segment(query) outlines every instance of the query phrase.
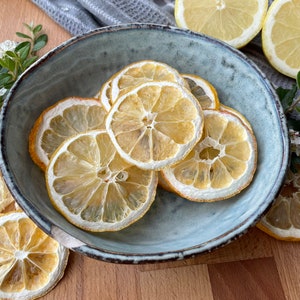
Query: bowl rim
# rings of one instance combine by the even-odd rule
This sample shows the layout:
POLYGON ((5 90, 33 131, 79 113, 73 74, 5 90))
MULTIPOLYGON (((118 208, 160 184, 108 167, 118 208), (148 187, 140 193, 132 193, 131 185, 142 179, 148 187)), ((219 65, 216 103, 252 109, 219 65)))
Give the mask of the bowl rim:
POLYGON ((19 77, 10 90, 2 106, 0 117, 0 128, 1 132, 0 137, 1 148, 0 155, 0 169, 4 179, 9 189, 16 201, 25 212, 41 229, 67 247, 74 251, 99 260, 116 263, 136 264, 145 263, 153 263, 171 261, 185 259, 196 255, 208 253, 229 243, 243 235, 252 227, 256 224, 265 212, 270 208, 279 192, 280 187, 283 183, 289 159, 289 154, 288 131, 284 113, 278 97, 271 84, 265 75, 252 60, 240 51, 223 42, 202 34, 172 26, 147 23, 131 23, 129 24, 114 25, 97 28, 73 37, 55 47, 40 58, 23 73, 19 77), (266 206, 258 212, 256 211, 235 228, 223 235, 221 240, 208 249, 204 248, 207 244, 219 239, 219 236, 204 243, 180 250, 149 253, 136 254, 108 251, 104 249, 97 248, 79 241, 54 224, 46 217, 37 211, 35 207, 27 202, 16 185, 7 162, 7 157, 3 140, 3 135, 5 131, 5 120, 7 110, 10 104, 10 100, 13 96, 19 85, 27 76, 54 55, 69 47, 74 43, 83 39, 89 38, 94 35, 113 32, 118 32, 124 30, 138 30, 136 29, 165 31, 189 36, 206 40, 224 47, 234 55, 245 61, 257 74, 262 80, 268 92, 274 99, 280 123, 281 133, 281 139, 283 146, 283 151, 281 164, 277 179, 265 200, 266 206), (223 240, 225 236, 229 236, 227 240, 223 240))

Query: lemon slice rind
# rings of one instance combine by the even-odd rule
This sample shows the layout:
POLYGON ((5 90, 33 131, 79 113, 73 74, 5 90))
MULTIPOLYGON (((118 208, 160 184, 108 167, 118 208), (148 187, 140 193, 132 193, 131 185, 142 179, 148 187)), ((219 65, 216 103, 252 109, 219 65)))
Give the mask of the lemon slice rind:
POLYGON ((272 3, 267 13, 262 30, 262 49, 267 59, 274 68, 281 73, 295 79, 300 68, 300 26, 300 21, 299 17, 300 11, 300 3, 296 4, 297 1, 285 0, 274 0, 272 3), (281 18, 276 23, 276 17, 280 14, 285 5, 287 7, 287 11, 282 14, 281 18), (293 56, 293 63, 298 66, 292 66, 290 61, 293 56), (276 43, 273 39, 274 36, 277 40, 276 43), (297 24, 290 22, 297 21, 297 24), (273 34, 273 29, 276 32, 273 34))
MULTIPOLYGON (((150 170, 159 170, 184 158, 193 147, 199 140, 201 138, 203 126, 203 114, 202 109, 198 101, 191 93, 191 92, 184 87, 172 82, 164 81, 153 81, 151 82, 147 82, 139 85, 122 96, 115 102, 107 116, 106 121, 106 129, 113 143, 121 157, 125 160, 143 169, 150 170), (150 87, 169 88, 177 89, 182 98, 179 99, 185 99, 189 101, 190 105, 196 112, 194 119, 189 122, 193 125, 193 136, 184 144, 179 144, 176 154, 165 159, 159 160, 155 160, 151 158, 147 161, 143 161, 133 158, 130 153, 126 152, 120 145, 117 139, 117 132, 113 129, 111 124, 116 120, 115 115, 118 111, 120 106, 127 102, 127 99, 131 100, 131 96, 135 96, 141 91, 150 87)), ((147 119, 153 112, 144 110, 138 117, 142 124, 142 119, 147 119)), ((148 125, 144 124, 141 128, 146 128, 148 131, 148 125)), ((151 130, 155 130, 155 119, 153 122, 154 126, 151 130)), ((157 147, 154 143, 153 148, 157 147)))
POLYGON ((220 103, 217 92, 213 85, 206 80, 197 75, 191 74, 181 74, 182 77, 187 81, 190 88, 191 93, 198 99, 202 109, 219 109, 220 103))
MULTIPOLYGON (((157 183, 157 173, 153 171, 143 171, 141 178, 143 180, 147 177, 147 199, 139 199, 137 194, 129 193, 128 195, 125 187, 127 179, 131 185, 136 185, 135 189, 138 193, 139 188, 137 179, 133 180, 133 175, 128 170, 127 176, 121 184, 116 187, 122 197, 112 199, 108 199, 103 193, 95 202, 95 196, 100 186, 105 186, 104 189, 109 189, 111 184, 116 186, 115 179, 118 175, 112 173, 116 171, 116 165, 113 170, 107 170, 108 166, 102 165, 101 156, 101 150, 98 162, 91 162, 88 153, 77 158, 71 155, 71 160, 75 159, 85 167, 87 171, 81 174, 74 174, 74 171, 66 172, 61 178, 62 182, 71 178, 80 181, 80 186, 84 189, 92 183, 94 192, 84 199, 82 210, 74 212, 71 203, 71 209, 64 203, 64 196, 68 197, 70 201, 77 201, 76 192, 77 186, 68 186, 68 192, 64 193, 58 192, 54 185, 61 179, 56 174, 56 163, 64 164, 67 160, 63 160, 70 152, 69 148, 74 144, 77 148, 76 142, 80 141, 86 137, 96 141, 100 135, 108 136, 106 130, 94 130, 76 135, 64 141, 51 158, 46 171, 46 183, 49 196, 52 203, 57 210, 72 224, 88 231, 96 232, 111 231, 118 231, 132 224, 142 217, 149 209, 155 198, 157 183), (139 203, 139 207, 135 210, 127 205, 126 215, 117 221, 107 221, 103 220, 102 216, 108 201, 110 201, 110 205, 114 206, 117 212, 119 211, 118 202, 122 204, 121 209, 125 208, 124 201, 139 203), (98 216, 85 218, 82 218, 83 210, 94 205, 98 212, 98 216), (99 176, 102 170, 109 174, 105 179, 99 176), (74 191, 72 200, 68 195, 74 191), (90 198, 94 198, 93 203, 89 204, 90 198)), ((115 164, 112 157, 109 164, 115 164)), ((133 167, 126 163, 127 168, 133 167)), ((68 162, 64 165, 68 169, 68 162)), ((108 145, 102 145, 107 149, 108 145)), ((115 153, 110 155, 114 157, 115 153)), ((145 185, 142 190, 145 190, 145 185)), ((115 212, 111 211, 112 215, 115 212)))
MULTIPOLYGON (((67 265, 69 253, 69 250, 54 240, 50 241, 53 243, 57 243, 57 247, 54 253, 46 252, 42 249, 38 250, 39 243, 42 241, 37 239, 36 244, 32 244, 28 250, 26 247, 22 249, 15 249, 15 252, 6 252, 11 258, 12 267, 20 263, 24 264, 26 260, 30 261, 30 255, 47 255, 56 254, 57 258, 56 265, 52 268, 50 265, 46 267, 53 270, 45 270, 42 272, 48 273, 49 280, 43 285, 36 289, 28 289, 25 287, 21 288, 20 285, 12 287, 13 290, 21 289, 17 292, 3 290, 4 282, 9 274, 10 270, 1 269, 0 280, 1 280, 0 295, 0 299, 22 299, 26 300, 39 298, 51 291, 54 288, 64 275, 64 271, 67 265)), ((24 212, 10 212, 0 216, 0 227, 10 223, 12 224, 17 223, 23 219, 30 223, 32 222, 24 212)), ((38 284, 38 278, 36 278, 35 286, 38 284)), ((17 228, 16 225, 10 228, 17 228)), ((29 245, 33 241, 28 241, 29 245)), ((26 272, 22 275, 26 277, 26 272)), ((41 230, 37 227, 36 227, 38 231, 41 230)), ((32 233, 35 234, 36 230, 32 233)), ((5 246, 1 248, 5 249, 5 246)), ((29 263, 34 263, 33 261, 29 263)))
MULTIPOLYGON (((48 164, 50 156, 52 155, 52 151, 49 153, 44 149, 43 144, 45 140, 44 136, 47 131, 56 133, 57 137, 50 140, 52 144, 57 143, 58 138, 63 140, 79 132, 76 126, 83 127, 83 123, 79 125, 80 121, 75 122, 73 119, 74 124, 70 124, 70 122, 60 123, 59 126, 60 132, 64 127, 66 133, 62 134, 58 134, 51 124, 54 118, 58 117, 64 118, 64 113, 66 109, 72 109, 76 107, 80 107, 83 109, 88 109, 92 107, 98 107, 101 112, 101 116, 98 114, 97 124, 92 125, 100 128, 104 128, 104 118, 106 114, 106 111, 98 100, 91 98, 69 97, 57 102, 44 110, 35 122, 31 130, 29 137, 29 152, 32 159, 44 172, 48 164)), ((86 125, 84 131, 94 129, 96 128, 90 127, 89 121, 85 119, 84 121, 86 125)), ((95 116, 93 116, 94 120, 95 116)))
MULTIPOLYGON (((174 191, 182 197, 195 202, 211 202, 228 199, 239 193, 251 183, 256 169, 257 159, 257 147, 256 140, 253 134, 241 120, 236 116, 228 112, 224 112, 213 110, 204 110, 205 118, 209 115, 220 114, 224 116, 225 114, 227 121, 232 121, 239 126, 245 136, 245 140, 249 141, 250 149, 250 153, 247 162, 247 167, 245 172, 237 178, 232 179, 232 183, 228 186, 217 188, 209 186, 202 188, 195 187, 193 183, 199 175, 198 173, 194 173, 187 168, 183 168, 183 172, 187 173, 191 172, 191 179, 189 184, 183 182, 177 179, 175 175, 175 169, 179 166, 185 166, 187 160, 195 162, 190 164, 194 166, 197 163, 212 165, 214 162, 227 155, 222 147, 214 146, 216 142, 210 139, 212 138, 205 136, 199 141, 187 158, 172 166, 168 166, 161 170, 161 173, 173 191, 174 191), (200 159, 200 153, 207 148, 211 148, 212 146, 217 148, 220 153, 216 158, 210 159, 200 159)), ((204 133, 205 131, 205 119, 204 120, 204 133)), ((193 166, 193 171, 195 170, 193 166)))
POLYGON ((184 28, 209 35, 221 40, 236 48, 240 48, 244 46, 248 43, 258 34, 262 27, 264 18, 268 8, 268 0, 252 0, 247 2, 247 6, 245 3, 238 0, 232 1, 227 1, 193 0, 176 0, 175 5, 175 19, 178 26, 184 28), (236 31, 243 32, 232 38, 231 36, 234 28, 236 31), (256 11, 249 11, 250 6, 252 8, 256 7, 256 11), (201 15, 196 15, 197 10, 203 14, 201 15), (247 17, 242 18, 238 15, 242 14, 247 17), (188 16, 191 20, 186 20, 188 16))
POLYGON ((140 61, 134 62, 126 66, 111 77, 110 100, 113 105, 119 97, 133 88, 145 82, 158 81, 166 81, 175 82, 183 86, 187 86, 185 81, 177 70, 165 63, 160 62, 151 60, 144 60, 140 61), (122 88, 120 85, 120 81, 124 80, 126 76, 131 79, 131 84, 122 88), (150 72, 142 71, 149 66, 152 71, 150 72), (137 74, 132 71, 137 69, 137 74), (161 71, 157 72, 158 67, 161 71))

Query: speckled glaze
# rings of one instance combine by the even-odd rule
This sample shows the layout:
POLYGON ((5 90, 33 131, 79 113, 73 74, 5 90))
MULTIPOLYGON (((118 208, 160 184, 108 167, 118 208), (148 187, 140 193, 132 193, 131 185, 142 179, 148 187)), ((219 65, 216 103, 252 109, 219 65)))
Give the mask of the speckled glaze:
POLYGON ((21 76, 12 89, 4 105, 1 116, 1 169, 12 193, 22 208, 44 231, 75 251, 105 261, 123 263, 137 263, 154 262, 181 259, 210 251, 239 237, 258 221, 260 217, 271 204, 282 183, 288 162, 288 136, 283 112, 273 89, 264 76, 255 65, 240 52, 220 42, 202 35, 179 29, 156 25, 144 24, 132 24, 120 26, 102 28, 72 39, 61 45, 43 57, 21 76), (67 96, 94 96, 102 84, 115 72, 129 63, 143 59, 152 59, 167 63, 183 73, 192 73, 200 75, 210 81, 217 89, 221 102, 242 112, 252 124, 258 143, 258 167, 252 184, 240 194, 229 200, 213 203, 193 203, 161 189, 158 190, 155 202, 144 218, 126 229, 113 233, 89 233, 77 228, 66 221, 52 206, 48 197, 42 172, 32 161, 28 152, 28 135, 35 120, 46 107, 67 96))

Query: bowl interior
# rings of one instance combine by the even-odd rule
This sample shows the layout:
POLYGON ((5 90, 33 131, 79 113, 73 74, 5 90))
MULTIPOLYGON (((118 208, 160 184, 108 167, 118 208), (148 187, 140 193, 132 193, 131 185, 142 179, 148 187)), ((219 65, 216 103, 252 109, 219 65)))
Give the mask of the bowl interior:
POLYGON ((75 250, 103 260, 123 262, 133 262, 156 261, 181 258, 207 251, 224 244, 237 237, 254 224, 273 200, 281 184, 287 166, 288 154, 287 132, 281 108, 273 90, 260 71, 241 53, 219 42, 204 36, 173 28, 161 26, 132 25, 103 28, 72 39, 63 44, 46 55, 28 71, 24 73, 11 91, 2 111, 1 155, 2 159, 1 169, 9 187, 20 205, 32 219, 48 233, 75 250), (28 150, 28 136, 34 122, 43 110, 57 101, 68 96, 94 96, 106 80, 114 73, 127 64, 144 59, 152 59, 170 64, 180 72, 197 74, 207 79, 216 87, 221 102, 242 112, 251 123, 258 142, 258 165, 254 179, 250 186, 240 194, 229 200, 212 203, 193 203, 158 188, 156 200, 149 212, 139 221, 126 229, 113 233, 89 233, 79 229, 67 222, 52 206, 47 194, 43 173, 31 160, 28 150))

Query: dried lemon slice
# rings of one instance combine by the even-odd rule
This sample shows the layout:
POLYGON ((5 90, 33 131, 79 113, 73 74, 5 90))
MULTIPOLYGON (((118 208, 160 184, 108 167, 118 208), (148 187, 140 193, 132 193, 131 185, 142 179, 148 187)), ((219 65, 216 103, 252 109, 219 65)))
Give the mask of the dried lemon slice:
POLYGON ((67 264, 69 251, 64 247, 47 235, 40 229, 22 212, 15 212, 0 215, 0 258, 1 262, 0 275, 0 299, 36 299, 48 293, 59 281, 62 277, 67 264))
POLYGON ((188 155, 186 158, 173 166, 169 166, 161 170, 161 173, 174 191, 183 197, 193 201, 205 201, 209 202, 213 201, 226 199, 238 193, 250 183, 256 170, 257 150, 257 146, 255 138, 253 134, 241 120, 231 113, 217 110, 204 110, 204 128, 201 140, 188 155))
POLYGON ((63 142, 61 146, 57 149, 51 158, 45 174, 47 187, 50 198, 55 208, 73 224, 83 229, 90 231, 116 231, 128 226, 139 219, 147 212, 155 198, 157 183, 157 176, 156 172, 142 170, 126 162, 119 156, 106 131, 91 131, 84 133, 78 134, 63 142))
POLYGON ((221 111, 228 112, 234 115, 240 119, 248 128, 250 130, 253 132, 253 131, 252 127, 250 123, 245 116, 235 109, 226 105, 225 105, 221 103, 219 108, 221 111))
POLYGON ((57 147, 67 138, 80 132, 84 132, 95 129, 103 129, 106 115, 106 111, 100 103, 100 102, 94 99, 88 98, 70 97, 57 102, 52 106, 43 111, 42 113, 36 121, 30 133, 29 140, 29 152, 33 161, 43 170, 45 170, 51 156, 57 147))
POLYGON ((2 174, 0 174, 0 213, 9 205, 13 202, 14 202, 14 199, 9 191, 3 178, 2 174))
POLYGON ((127 92, 134 87, 146 82, 157 81, 164 81, 175 82, 182 86, 186 86, 186 82, 178 72, 177 70, 167 64, 151 60, 144 60, 142 61, 135 62, 128 65, 118 72, 111 78, 110 99, 111 103, 114 103, 117 99, 119 97, 127 92))
POLYGON ((272 206, 268 211, 262 218, 257 225, 257 227, 271 236, 277 239, 281 240, 296 241, 300 241, 300 221, 299 217, 300 213, 300 173, 292 173, 290 170, 286 177, 285 182, 281 191, 279 195, 275 200, 272 206))
POLYGON ((182 76, 187 82, 189 86, 191 93, 196 97, 200 104, 203 110, 204 109, 218 109, 220 105, 220 104, 217 92, 213 85, 206 80, 201 77, 197 75, 191 74, 182 74, 182 76))
POLYGON ((175 83, 163 81, 157 82, 145 82, 119 98, 113 106, 107 116, 106 123, 106 129, 114 145, 121 156, 127 161, 143 169, 159 169, 169 164, 173 164, 183 158, 193 147, 199 140, 202 134, 203 122, 203 115, 201 107, 196 98, 185 88, 175 83))
POLYGON ((107 112, 110 110, 112 104, 110 99, 111 87, 111 79, 104 83, 99 91, 95 96, 95 98, 99 100, 102 104, 104 108, 105 108, 107 112))
POLYGON ((261 29, 268 6, 268 0, 251 0, 247 1, 233 0, 218 0, 214 1, 208 0, 175 0, 175 19, 178 26, 206 34, 224 41, 237 48, 240 48, 250 42, 261 29))
POLYGON ((271 5, 266 16, 262 31, 262 45, 265 55, 274 68, 283 74, 284 74, 295 79, 300 68, 300 0, 275 0, 271 5))

